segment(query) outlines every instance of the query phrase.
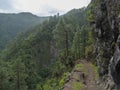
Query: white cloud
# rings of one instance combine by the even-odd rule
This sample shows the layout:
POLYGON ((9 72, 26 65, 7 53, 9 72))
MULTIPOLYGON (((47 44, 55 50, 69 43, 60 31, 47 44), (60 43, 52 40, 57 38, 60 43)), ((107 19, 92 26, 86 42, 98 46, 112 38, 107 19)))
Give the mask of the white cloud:
MULTIPOLYGON (((87 6, 89 4, 90 0, 11 0, 12 5, 14 6, 11 6, 15 8, 10 11, 13 12, 31 12, 38 15, 52 15, 57 13, 58 12, 62 14, 74 8, 80 8, 84 6, 87 6)), ((3 0, 6 1, 8 0, 3 0)), ((1 6, 0 8, 1 10, 1 6)))

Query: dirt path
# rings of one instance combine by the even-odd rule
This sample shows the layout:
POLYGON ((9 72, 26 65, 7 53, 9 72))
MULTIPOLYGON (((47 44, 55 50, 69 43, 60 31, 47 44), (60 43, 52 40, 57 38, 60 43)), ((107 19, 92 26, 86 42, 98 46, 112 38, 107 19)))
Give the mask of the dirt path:
POLYGON ((91 63, 87 62, 84 63, 84 64, 88 71, 88 75, 86 79, 86 86, 85 90, 102 90, 104 89, 100 89, 102 88, 98 86, 97 83, 97 79, 94 71, 92 67, 91 68, 91 63))
POLYGON ((97 85, 96 80, 97 80, 93 67, 92 68, 91 63, 84 60, 82 61, 81 61, 77 64, 78 66, 74 68, 71 74, 68 78, 65 85, 64 86, 62 90, 104 90, 99 86, 97 85), (84 89, 83 87, 84 85, 84 89))

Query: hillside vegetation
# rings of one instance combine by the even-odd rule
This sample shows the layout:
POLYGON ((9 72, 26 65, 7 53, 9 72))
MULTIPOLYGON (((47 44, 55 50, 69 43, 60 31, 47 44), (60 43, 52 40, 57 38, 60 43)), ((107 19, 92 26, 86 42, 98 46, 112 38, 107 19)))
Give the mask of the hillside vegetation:
POLYGON ((86 7, 79 9, 73 9, 67 13, 61 16, 58 14, 54 16, 50 16, 49 18, 38 17, 28 13, 13 14, 9 15, 5 14, 0 14, 1 19, 0 24, 0 46, 1 50, 0 57, 0 82, 0 90, 72 90, 104 90, 120 90, 120 0, 92 0, 90 4, 86 7), (22 29, 23 33, 18 34, 22 29), (7 45, 7 44, 11 39, 12 41, 7 45))
POLYGON ((0 13, 0 52, 6 47, 8 43, 16 37, 19 33, 24 32, 30 28, 35 26, 38 25, 38 24, 43 22, 43 21, 48 19, 48 17, 39 17, 34 15, 30 13, 26 13, 12 14, 8 14, 0 13))
POLYGON ((83 9, 74 9, 70 11, 66 14, 62 16, 59 16, 59 14, 49 18, 50 19, 45 21, 41 24, 40 24, 21 34, 11 42, 5 50, 3 50, 0 56, 0 80, 4 82, 0 82, 0 89, 3 90, 54 90, 54 87, 56 90, 60 90, 64 84, 67 76, 74 66, 75 59, 76 60, 80 58, 86 58, 91 56, 93 51, 92 49, 94 40, 93 40, 91 28, 89 26, 86 19, 87 15, 86 12, 87 12, 86 8, 81 8, 83 9))

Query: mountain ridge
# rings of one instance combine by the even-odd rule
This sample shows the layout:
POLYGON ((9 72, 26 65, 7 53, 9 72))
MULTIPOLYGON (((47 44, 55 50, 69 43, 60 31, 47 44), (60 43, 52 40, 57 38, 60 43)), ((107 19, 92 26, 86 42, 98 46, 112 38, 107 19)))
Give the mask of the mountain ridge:
POLYGON ((10 14, 0 13, 0 19, 1 17, 0 24, 0 51, 4 49, 9 42, 16 36, 20 33, 25 31, 32 27, 33 27, 41 23, 49 18, 50 17, 39 17, 30 13, 24 13, 14 14, 10 14))

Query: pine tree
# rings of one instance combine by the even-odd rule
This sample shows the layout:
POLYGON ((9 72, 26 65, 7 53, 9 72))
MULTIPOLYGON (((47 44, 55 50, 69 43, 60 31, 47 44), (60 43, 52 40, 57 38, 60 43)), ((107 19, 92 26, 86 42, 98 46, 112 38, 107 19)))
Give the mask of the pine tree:
POLYGON ((26 80, 25 82, 27 75, 25 70, 26 68, 24 64, 19 57, 14 63, 13 67, 15 76, 14 79, 15 77, 15 90, 27 90, 27 89, 26 80))
POLYGON ((81 49, 81 37, 80 39, 81 34, 79 26, 77 28, 77 32, 76 32, 74 37, 73 40, 72 48, 72 52, 74 55, 75 59, 80 59, 81 49))
POLYGON ((82 55, 84 59, 86 57, 85 52, 86 54, 86 49, 88 38, 88 32, 86 27, 84 26, 82 26, 81 31, 81 37, 82 49, 83 55, 82 55))
POLYGON ((56 41, 56 45, 59 49, 64 50, 65 50, 65 55, 67 58, 68 54, 69 45, 68 34, 68 29, 63 18, 64 17, 60 18, 57 25, 56 26, 56 27, 53 32, 55 41, 56 41))

